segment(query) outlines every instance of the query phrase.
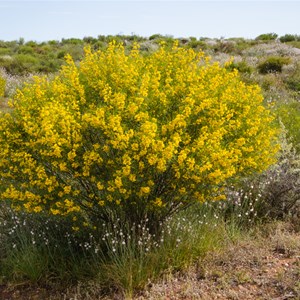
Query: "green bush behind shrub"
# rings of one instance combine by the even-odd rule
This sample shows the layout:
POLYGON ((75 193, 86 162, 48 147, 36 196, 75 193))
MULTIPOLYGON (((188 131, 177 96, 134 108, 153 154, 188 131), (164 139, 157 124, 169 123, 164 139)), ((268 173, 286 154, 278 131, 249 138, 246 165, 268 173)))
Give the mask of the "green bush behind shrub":
POLYGON ((275 72, 282 72, 282 67, 285 65, 289 64, 291 61, 292 60, 288 57, 272 56, 273 57, 269 57, 262 62, 258 65, 258 69, 261 74, 265 74, 275 72))
POLYGON ((256 37, 255 40, 266 41, 272 41, 277 39, 278 35, 279 34, 273 33, 264 33, 266 34, 262 34, 256 37))

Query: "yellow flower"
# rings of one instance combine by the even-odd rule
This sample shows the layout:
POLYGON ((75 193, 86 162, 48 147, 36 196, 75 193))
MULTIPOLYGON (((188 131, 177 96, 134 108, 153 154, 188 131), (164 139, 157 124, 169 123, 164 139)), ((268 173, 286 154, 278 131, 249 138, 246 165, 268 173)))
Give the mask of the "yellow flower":
POLYGON ((163 203, 161 198, 157 197, 153 203, 154 206, 161 207, 163 206, 163 203))
POLYGON ((204 53, 181 47, 176 43, 171 47, 163 45, 155 52, 143 56, 136 43, 129 52, 123 45, 112 41, 105 50, 94 51, 85 48, 85 55, 80 63, 75 63, 69 55, 66 59, 66 63, 53 79, 35 77, 32 82, 16 92, 12 102, 13 110, 8 114, 0 114, 0 172, 1 184, 0 199, 10 202, 14 208, 18 207, 30 212, 47 213, 64 217, 92 220, 95 209, 101 218, 105 218, 107 211, 126 212, 134 205, 155 211, 159 207, 172 206, 174 201, 204 201, 222 199, 221 188, 233 177, 247 176, 253 172, 261 172, 274 162, 278 149, 276 140, 277 132, 272 126, 273 116, 264 106, 261 90, 257 85, 248 86, 241 80, 237 71, 232 72, 205 57, 204 53))
POLYGON ((103 190, 104 189, 104 185, 100 182, 98 182, 97 185, 98 190, 103 190))
POLYGON ((141 195, 145 194, 149 194, 150 192, 150 187, 146 186, 147 187, 141 187, 140 189, 140 193, 141 195))
POLYGON ((101 200, 99 201, 98 202, 99 206, 104 206, 105 204, 106 203, 102 200, 101 200))
POLYGON ((37 213, 38 213, 42 211, 42 207, 41 206, 37 206, 32 210, 37 213))

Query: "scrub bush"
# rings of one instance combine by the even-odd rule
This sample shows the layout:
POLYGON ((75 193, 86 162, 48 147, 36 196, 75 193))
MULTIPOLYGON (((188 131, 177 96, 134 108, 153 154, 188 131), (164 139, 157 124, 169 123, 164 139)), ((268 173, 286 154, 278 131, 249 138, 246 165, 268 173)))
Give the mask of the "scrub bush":
POLYGON ((22 75, 34 72, 36 71, 36 67, 39 63, 39 59, 29 54, 16 54, 13 58, 12 60, 4 61, 6 62, 2 65, 6 72, 11 74, 14 75, 20 74, 22 75))
POLYGON ((283 66, 289 64, 291 61, 289 57, 281 57, 274 56, 267 58, 267 59, 258 65, 258 69, 261 74, 266 74, 274 72, 281 72, 283 66))
POLYGON ((243 61, 239 61, 241 62, 232 62, 232 64, 227 67, 230 70, 236 69, 241 73, 245 73, 249 74, 253 72, 253 71, 252 67, 247 64, 247 62, 243 61))
POLYGON ((284 77, 284 81, 286 85, 286 88, 293 91, 300 92, 300 62, 297 62, 293 64, 291 70, 289 70, 288 74, 284 77))
POLYGON ((287 137, 294 147, 298 154, 300 154, 300 103, 298 102, 289 102, 291 103, 284 104, 279 107, 278 107, 277 111, 276 111, 285 128, 287 132, 286 133, 287 137))
POLYGON ((227 188, 227 200, 223 205, 225 219, 230 221, 239 226, 249 226, 256 222, 282 220, 289 218, 297 222, 296 218, 299 213, 300 189, 300 157, 290 140, 289 135, 289 130, 280 122, 281 129, 280 142, 280 149, 277 162, 265 171, 258 175, 245 178, 240 182, 238 186, 227 188))
POLYGON ((262 34, 256 37, 255 40, 262 41, 273 41, 277 39, 278 35, 279 34, 273 33, 264 33, 266 34, 262 34))
POLYGON ((299 40, 299 36, 292 34, 284 34, 286 35, 282 36, 279 38, 280 42, 284 43, 287 42, 297 41, 299 40))
POLYGON ((85 49, 85 56, 78 66, 69 55, 66 59, 66 64, 53 80, 36 77, 34 84, 29 84, 14 96, 12 114, 2 114, 0 125, 0 174, 2 178, 2 188, 1 199, 11 202, 16 210, 24 209, 29 212, 45 212, 66 218, 70 217, 74 222, 74 230, 79 230, 81 226, 97 227, 102 222, 113 222, 118 218, 132 224, 139 224, 147 219, 150 231, 159 231, 163 221, 175 212, 196 202, 223 199, 222 188, 227 182, 245 175, 264 170, 273 162, 277 148, 275 144, 276 131, 271 124, 273 118, 270 113, 262 104, 263 99, 259 86, 246 86, 240 79, 237 70, 229 71, 192 50, 179 48, 175 43, 172 48, 162 46, 159 50, 147 56, 141 55, 136 44, 127 55, 122 45, 111 43, 106 50, 93 53, 89 48, 85 49))

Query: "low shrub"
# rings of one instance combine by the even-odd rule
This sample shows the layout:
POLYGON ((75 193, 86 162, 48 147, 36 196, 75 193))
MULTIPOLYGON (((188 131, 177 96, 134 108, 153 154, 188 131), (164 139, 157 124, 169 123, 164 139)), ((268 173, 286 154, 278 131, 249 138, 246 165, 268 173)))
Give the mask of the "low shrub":
POLYGON ((283 220, 292 216, 299 214, 299 210, 300 192, 300 157, 295 150, 292 144, 288 142, 287 135, 287 131, 283 129, 281 140, 281 148, 277 163, 271 167, 262 174, 247 178, 241 181, 239 187, 227 187, 227 201, 223 203, 223 208, 226 220, 231 224, 236 224, 239 226, 249 226, 256 222, 260 222, 276 220, 283 220))
POLYGON ((295 48, 296 48, 300 49, 300 40, 295 41, 287 42, 287 44, 295 48))
POLYGON ((273 33, 264 33, 266 34, 262 34, 256 37, 255 40, 264 41, 272 41, 277 39, 278 35, 279 34, 273 33))
POLYGON ((230 70, 232 70, 236 69, 241 73, 245 73, 249 74, 253 72, 253 68, 246 63, 248 62, 242 61, 238 62, 233 62, 229 65, 226 67, 230 70))
POLYGON ((18 52, 19 54, 32 55, 34 54, 34 48, 30 46, 26 45, 22 46, 20 46, 18 50, 18 52))
POLYGON ((289 42, 296 41, 300 40, 300 37, 298 35, 290 34, 285 34, 285 35, 280 37, 279 40, 283 43, 289 42))
POLYGON ((278 219, 282 220, 287 217, 299 214, 298 208, 299 210, 300 192, 300 157, 295 150, 292 144, 288 143, 285 138, 282 143, 280 154, 278 162, 260 177, 261 181, 266 183, 263 193, 263 200, 261 204, 260 214, 259 217, 266 217, 270 220, 278 219))
POLYGON ((275 72, 281 72, 283 66, 289 64, 291 61, 289 57, 285 57, 273 56, 271 57, 269 57, 258 65, 258 69, 261 74, 265 74, 275 72))
POLYGON ((187 46, 193 49, 199 49, 197 50, 201 49, 204 50, 208 48, 207 44, 203 41, 202 41, 195 39, 196 40, 192 39, 188 42, 187 46))
POLYGON ((295 62, 297 63, 294 63, 291 69, 288 73, 284 78, 284 82, 286 83, 286 87, 291 90, 293 91, 300 92, 300 62, 295 62))
POLYGON ((279 118, 283 124, 286 130, 286 134, 290 142, 298 153, 300 153, 300 103, 295 101, 289 103, 283 104, 277 108, 277 113, 279 118))
POLYGON ((7 61, 2 64, 3 68, 9 73, 13 75, 20 74, 24 75, 25 74, 34 72, 39 62, 39 59, 34 56, 27 54, 17 54, 12 57, 12 59, 7 61))

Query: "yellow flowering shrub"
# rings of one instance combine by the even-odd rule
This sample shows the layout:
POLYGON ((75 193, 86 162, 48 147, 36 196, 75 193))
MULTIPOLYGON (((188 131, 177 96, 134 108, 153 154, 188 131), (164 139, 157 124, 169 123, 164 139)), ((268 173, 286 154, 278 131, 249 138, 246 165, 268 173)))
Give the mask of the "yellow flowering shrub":
POLYGON ((0 75, 0 97, 4 97, 5 91, 6 82, 4 78, 0 75))
POLYGON ((24 209, 31 212, 47 212, 55 215, 83 217, 89 224, 95 225, 97 220, 110 220, 112 213, 123 214, 130 221, 135 222, 148 218, 157 223, 172 213, 195 201, 219 200, 224 197, 220 191, 229 179, 264 170, 273 162, 276 151, 275 140, 276 131, 271 127, 272 115, 262 104, 263 98, 259 86, 247 86, 240 79, 236 70, 229 71, 210 61, 203 53, 197 53, 190 49, 179 48, 175 43, 171 50, 163 46, 156 52, 147 56, 140 55, 138 44, 127 54, 122 45, 111 43, 106 50, 94 52, 87 48, 83 59, 78 66, 68 57, 58 76, 52 80, 36 77, 34 83, 28 85, 16 94, 12 102, 13 112, 1 116, 0 131, 0 172, 2 188, 1 198, 9 200, 16 209, 24 209))

